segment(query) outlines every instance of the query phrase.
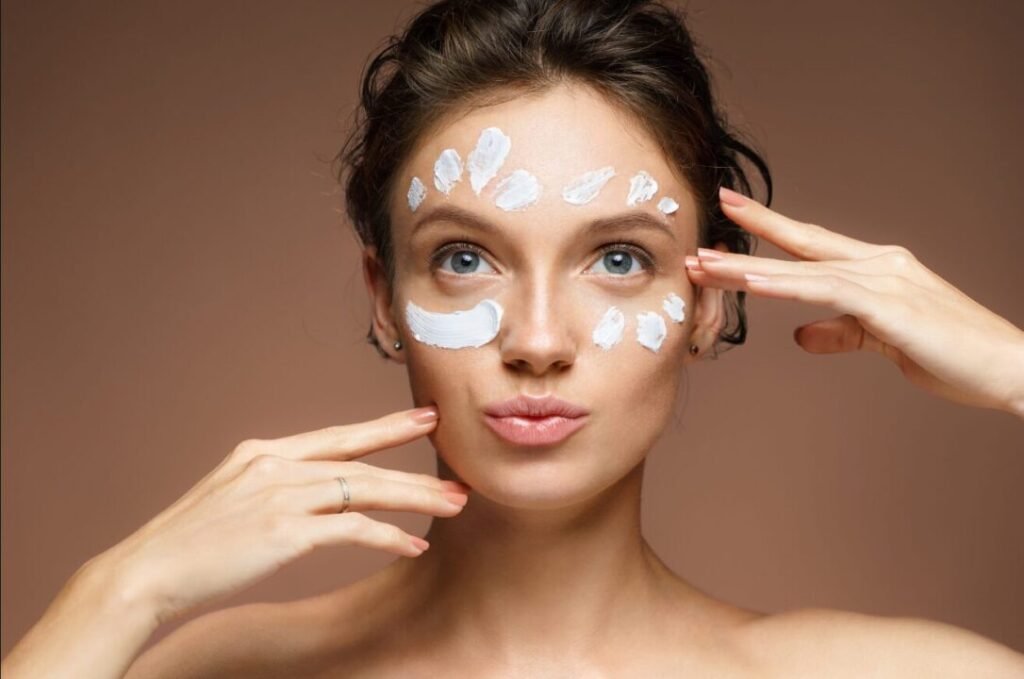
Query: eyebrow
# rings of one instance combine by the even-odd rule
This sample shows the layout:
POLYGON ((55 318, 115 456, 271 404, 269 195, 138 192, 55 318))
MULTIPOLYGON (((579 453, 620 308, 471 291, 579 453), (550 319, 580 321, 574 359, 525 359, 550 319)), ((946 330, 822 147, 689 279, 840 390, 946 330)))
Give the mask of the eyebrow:
MULTIPOLYGON (((634 210, 609 216, 597 218, 585 224, 583 231, 593 233, 631 227, 663 232, 675 241, 676 236, 669 226, 643 210, 634 210)), ((501 231, 496 225, 474 213, 453 205, 440 205, 433 208, 415 222, 410 233, 410 238, 422 228, 430 224, 440 222, 450 222, 488 233, 496 234, 501 231)))

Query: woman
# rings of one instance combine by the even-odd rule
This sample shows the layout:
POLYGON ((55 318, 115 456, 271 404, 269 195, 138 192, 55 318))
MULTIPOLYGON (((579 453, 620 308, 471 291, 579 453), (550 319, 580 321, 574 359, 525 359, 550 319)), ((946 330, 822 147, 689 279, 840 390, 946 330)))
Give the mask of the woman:
POLYGON ((644 459, 670 418, 682 368, 725 344, 745 341, 745 294, 801 300, 833 309, 835 319, 802 327, 795 339, 810 352, 877 350, 920 387, 960 403, 1024 414, 1024 336, 1017 327, 973 302, 898 246, 866 243, 786 217, 743 195, 754 193, 740 161, 752 162, 772 195, 769 171, 759 156, 731 133, 712 100, 707 74, 679 17, 653 2, 524 0, 485 2, 450 0, 426 8, 374 62, 363 80, 363 121, 340 156, 350 216, 365 247, 364 272, 373 310, 369 338, 384 356, 406 366, 417 410, 269 441, 247 439, 180 500, 124 541, 85 564, 4 663, 5 677, 442 676, 604 677, 719 676, 1024 676, 1024 656, 971 632, 931 621, 811 609, 768 615, 714 599, 674 574, 648 546, 639 528, 644 459), (408 557, 347 588, 298 602, 241 606, 195 619, 135 659, 158 624, 248 586, 320 545, 360 544, 408 557), (374 467, 362 457, 427 435, 438 452, 439 478, 374 467), (373 508, 436 515, 425 542, 360 513, 373 508), (766 238, 797 258, 795 262, 752 257, 752 237, 766 238))

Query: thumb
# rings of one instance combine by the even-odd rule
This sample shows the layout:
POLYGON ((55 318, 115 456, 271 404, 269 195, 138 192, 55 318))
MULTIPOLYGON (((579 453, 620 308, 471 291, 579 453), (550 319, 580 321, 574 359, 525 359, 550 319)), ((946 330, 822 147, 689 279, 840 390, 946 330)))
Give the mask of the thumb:
POLYGON ((835 353, 855 351, 862 349, 869 349, 878 341, 864 329, 854 315, 845 314, 834 318, 820 320, 798 327, 794 332, 794 340, 805 350, 811 353, 835 353))

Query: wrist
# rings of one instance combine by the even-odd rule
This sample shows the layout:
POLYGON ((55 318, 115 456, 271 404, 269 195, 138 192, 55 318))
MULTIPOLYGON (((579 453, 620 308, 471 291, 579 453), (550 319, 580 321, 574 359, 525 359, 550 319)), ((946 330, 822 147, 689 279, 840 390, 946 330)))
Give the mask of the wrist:
POLYGON ((104 552, 82 565, 69 582, 69 587, 77 588, 98 607, 98 611, 107 619, 116 620, 122 619, 127 623, 154 630, 161 624, 162 620, 157 598, 151 595, 149 588, 145 586, 143 574, 131 568, 124 562, 119 560, 110 552, 104 552))

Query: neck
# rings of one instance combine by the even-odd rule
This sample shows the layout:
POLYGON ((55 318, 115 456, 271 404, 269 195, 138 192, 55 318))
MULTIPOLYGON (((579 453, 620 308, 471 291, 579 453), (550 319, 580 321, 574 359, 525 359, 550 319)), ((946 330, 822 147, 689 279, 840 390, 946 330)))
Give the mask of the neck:
MULTIPOLYGON (((641 495, 643 461, 621 480, 584 503, 552 509, 521 509, 495 504, 478 493, 472 493, 468 505, 455 518, 435 519, 426 537, 432 546, 420 558, 399 560, 403 588, 421 601, 429 602, 430 618, 443 627, 445 636, 496 654, 521 654, 524 648, 553 649, 568 653, 591 654, 642 622, 649 627, 652 617, 661 611, 682 581, 658 559, 641 535, 641 495)), ((440 478, 454 478, 454 474, 439 460, 440 478)))

